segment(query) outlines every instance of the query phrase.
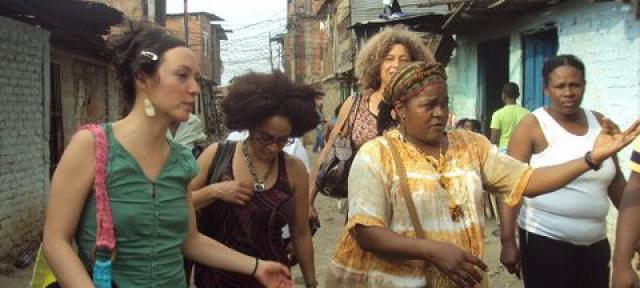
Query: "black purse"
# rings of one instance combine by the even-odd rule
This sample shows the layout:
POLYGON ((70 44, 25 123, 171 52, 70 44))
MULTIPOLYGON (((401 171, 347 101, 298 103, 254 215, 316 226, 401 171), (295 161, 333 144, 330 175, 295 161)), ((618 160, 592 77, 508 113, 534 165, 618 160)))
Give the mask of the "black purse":
POLYGON ((320 166, 315 181, 317 190, 323 195, 334 198, 346 198, 348 195, 348 175, 355 153, 353 146, 351 134, 353 123, 350 123, 352 113, 356 119, 361 99, 363 97, 357 96, 340 130, 327 156, 320 166))
MULTIPOLYGON (((223 141, 218 143, 218 147, 209 167, 206 179, 207 179, 206 185, 207 185, 219 182, 223 173, 232 159, 235 150, 236 142, 234 141, 223 141)), ((207 221, 213 221, 207 218, 207 213, 202 211, 209 207, 205 207, 200 210, 196 211, 196 220, 198 231, 203 232, 205 229, 207 221)), ((191 259, 184 258, 184 268, 186 277, 187 285, 191 286, 191 277, 195 263, 191 259)))

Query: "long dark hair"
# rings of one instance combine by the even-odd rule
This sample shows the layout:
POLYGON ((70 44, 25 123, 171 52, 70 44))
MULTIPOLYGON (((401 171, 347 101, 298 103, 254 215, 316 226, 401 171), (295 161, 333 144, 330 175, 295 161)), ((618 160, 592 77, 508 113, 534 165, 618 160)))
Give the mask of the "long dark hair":
POLYGON ((124 31, 120 34, 109 39, 109 50, 112 62, 115 68, 122 90, 123 110, 124 115, 128 114, 131 110, 135 101, 135 84, 136 76, 140 73, 149 76, 154 75, 157 71, 163 59, 162 56, 168 50, 177 47, 187 47, 185 42, 173 36, 164 28, 146 20, 134 21, 127 22, 124 31))

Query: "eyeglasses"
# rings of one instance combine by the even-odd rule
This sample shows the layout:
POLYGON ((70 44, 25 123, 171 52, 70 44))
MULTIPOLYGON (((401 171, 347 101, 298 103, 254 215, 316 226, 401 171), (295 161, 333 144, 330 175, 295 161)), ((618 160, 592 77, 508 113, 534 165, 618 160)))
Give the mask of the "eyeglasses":
POLYGON ((292 144, 294 142, 294 138, 290 138, 289 136, 277 138, 265 132, 255 130, 253 131, 252 131, 251 135, 259 144, 264 145, 270 145, 275 143, 276 144, 281 147, 292 144))

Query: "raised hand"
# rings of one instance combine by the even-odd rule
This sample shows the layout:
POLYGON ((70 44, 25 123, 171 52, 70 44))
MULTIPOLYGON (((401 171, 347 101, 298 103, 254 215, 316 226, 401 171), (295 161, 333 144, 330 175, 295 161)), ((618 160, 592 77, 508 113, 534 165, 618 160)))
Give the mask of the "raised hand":
POLYGON ((253 190, 250 184, 237 181, 225 181, 211 184, 214 192, 214 197, 219 200, 239 205, 244 205, 250 200, 253 195, 253 190))
POLYGON ((510 241, 508 242, 503 242, 501 248, 500 261, 507 269, 510 274, 514 274, 518 279, 521 279, 520 270, 521 270, 520 261, 520 255, 519 250, 515 241, 510 241))
POLYGON ((271 261, 265 261, 259 260, 258 266, 255 275, 256 279, 263 285, 269 288, 281 288, 294 287, 292 282, 290 273, 288 268, 281 264, 277 262, 271 261))
POLYGON ((435 242, 433 252, 430 259, 426 259, 433 263, 439 270, 445 274, 460 287, 473 287, 481 282, 483 278, 478 269, 485 271, 487 270, 487 265, 478 258, 467 252, 451 244, 439 242, 435 242))
POLYGON ((602 129, 592 149, 591 156, 594 162, 598 164, 610 157, 633 141, 640 133, 640 120, 637 120, 622 133, 617 126, 608 118, 604 117, 601 122, 602 129))

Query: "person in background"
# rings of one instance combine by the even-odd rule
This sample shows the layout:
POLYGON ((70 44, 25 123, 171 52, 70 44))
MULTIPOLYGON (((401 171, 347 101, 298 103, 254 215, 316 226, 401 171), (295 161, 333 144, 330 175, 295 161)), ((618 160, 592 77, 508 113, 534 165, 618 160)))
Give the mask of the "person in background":
POLYGON ((458 128, 464 129, 464 126, 468 119, 469 118, 463 118, 459 120, 458 120, 455 125, 456 130, 458 128))
POLYGON ((493 113, 491 120, 490 131, 490 142, 495 145, 497 145, 501 152, 505 153, 508 145, 510 136, 521 119, 525 116, 529 114, 529 111, 516 103, 517 98, 520 96, 518 84, 510 82, 503 85, 501 92, 501 98, 505 106, 493 113))
POLYGON ((329 139, 331 131, 332 131, 336 124, 339 113, 344 102, 341 102, 334 110, 334 114, 329 122, 327 122, 324 132, 323 138, 325 142, 326 143, 329 139))
MULTIPOLYGON (((169 34, 164 28, 148 22, 133 22, 112 43, 113 62, 122 88, 124 104, 128 111, 124 119, 102 125, 106 135, 108 150, 106 183, 115 233, 115 261, 112 265, 112 278, 116 287, 167 287, 186 288, 186 279, 183 267, 183 257, 187 257, 205 265, 253 277, 263 285, 271 287, 293 287, 288 270, 284 265, 239 253, 201 234, 197 230, 189 183, 198 173, 198 165, 188 148, 164 138, 170 123, 188 121, 193 103, 201 91, 197 81, 200 71, 196 57, 183 41, 169 34)), ((95 141, 91 131, 81 130, 73 136, 53 176, 48 198, 42 250, 61 287, 93 287, 91 271, 96 250, 96 194, 91 193, 94 179, 95 141)), ((98 251, 98 255, 103 254, 108 251, 98 251)))
POLYGON ((640 133, 640 120, 622 134, 610 126, 602 130, 590 153, 549 167, 533 169, 524 163, 500 153, 484 136, 461 129, 446 132, 449 102, 444 68, 438 63, 413 62, 398 69, 385 89, 384 102, 379 119, 380 129, 387 131, 384 135, 364 144, 355 156, 349 177, 349 219, 341 235, 332 260, 326 283, 327 287, 419 287, 442 288, 465 287, 487 287, 485 271, 488 267, 481 261, 484 249, 483 190, 504 195, 507 205, 517 205, 523 196, 538 197, 562 187, 580 175, 590 170, 592 165, 601 163, 625 146, 640 133), (418 233, 416 222, 424 229, 424 238, 416 239, 418 233), (415 214, 408 210, 409 206, 415 206, 415 214), (409 205, 404 194, 413 204, 409 205))
POLYGON ((316 128, 315 131, 315 137, 314 144, 312 150, 314 153, 324 148, 325 141, 324 140, 324 130, 327 123, 324 116, 323 111, 323 103, 321 99, 317 99, 316 104, 317 112, 320 118, 320 122, 316 128))
MULTIPOLYGON (((315 108, 315 100, 323 94, 307 85, 291 83, 284 74, 276 71, 269 74, 259 73, 249 73, 235 78, 223 102, 223 109, 226 127, 237 131, 248 130, 250 135, 244 140, 226 145, 233 145, 232 154, 219 179, 208 179, 209 169, 219 163, 212 163, 220 146, 217 142, 209 146, 197 161, 202 172, 191 183, 194 205, 199 212, 199 230, 208 236, 244 253, 290 265, 286 239, 290 232, 294 253, 298 261, 307 287, 317 287, 314 263, 314 254, 308 218, 308 173, 301 160, 283 152, 283 147, 293 139, 301 136, 317 126, 319 118, 315 108)), ((260 287, 254 279, 238 273, 224 271, 195 264, 195 285, 200 288, 226 287, 245 288, 260 287)))
POLYGON ((481 122, 475 119, 466 119, 466 120, 463 125, 463 129, 473 132, 477 133, 482 134, 482 126, 481 122))
POLYGON ((510 138, 507 154, 536 168, 551 167, 578 157, 584 158, 589 170, 560 186, 552 193, 534 198, 525 197, 520 207, 501 206, 501 261, 510 272, 519 276, 521 266, 526 288, 609 288, 609 266, 611 254, 607 233, 607 216, 611 202, 619 208, 620 199, 626 182, 621 172, 616 154, 609 159, 593 159, 594 147, 600 144, 603 133, 609 133, 616 137, 619 130, 611 121, 598 112, 582 108, 586 83, 585 65, 575 55, 557 55, 546 60, 542 70, 544 94, 550 98, 550 106, 538 108, 520 121, 510 138), (519 228, 519 250, 516 241, 516 221, 519 228))
POLYGON ((310 204, 310 218, 317 220, 318 216, 314 204, 318 191, 315 186, 317 173, 320 165, 328 155, 341 127, 348 125, 352 126, 351 136, 354 152, 366 142, 380 135, 377 124, 379 111, 379 105, 383 98, 383 92, 390 78, 400 65, 412 61, 433 61, 433 57, 419 34, 411 31, 404 26, 395 26, 386 28, 370 38, 360 51, 357 57, 355 66, 356 74, 363 92, 360 96, 351 96, 345 100, 342 106, 335 125, 325 146, 312 167, 309 180, 310 204), (353 113, 349 113, 356 102, 358 107, 353 107, 353 113))
MULTIPOLYGON (((637 222, 640 217, 640 139, 636 139, 635 146, 631 156, 630 167, 631 173, 626 186, 620 204, 616 232, 616 240, 612 263, 613 270, 612 277, 612 288, 634 288, 640 285, 637 272, 634 269, 631 262, 634 255, 640 248, 639 242, 640 238, 640 223, 637 222)), ((636 269, 640 264, 638 262, 636 269)))
POLYGON ((200 144, 206 140, 206 136, 203 130, 202 124, 199 118, 191 112, 188 120, 184 122, 175 122, 170 125, 165 135, 168 140, 174 141, 182 145, 191 150, 193 155, 197 158, 202 151, 200 144))

